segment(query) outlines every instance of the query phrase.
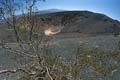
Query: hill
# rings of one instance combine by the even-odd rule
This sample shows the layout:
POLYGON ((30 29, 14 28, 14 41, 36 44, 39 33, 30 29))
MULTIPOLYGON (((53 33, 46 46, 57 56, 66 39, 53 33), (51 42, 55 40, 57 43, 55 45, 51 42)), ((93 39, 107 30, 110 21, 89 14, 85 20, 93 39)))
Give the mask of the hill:
POLYGON ((75 32, 87 34, 97 34, 112 33, 118 33, 120 30, 120 22, 116 20, 114 20, 111 18, 105 15, 97 13, 95 13, 88 11, 63 11, 65 12, 60 12, 48 14, 42 16, 42 20, 44 23, 48 23, 53 25, 57 27, 62 27, 62 29, 60 28, 61 29, 61 33, 68 33, 75 32))

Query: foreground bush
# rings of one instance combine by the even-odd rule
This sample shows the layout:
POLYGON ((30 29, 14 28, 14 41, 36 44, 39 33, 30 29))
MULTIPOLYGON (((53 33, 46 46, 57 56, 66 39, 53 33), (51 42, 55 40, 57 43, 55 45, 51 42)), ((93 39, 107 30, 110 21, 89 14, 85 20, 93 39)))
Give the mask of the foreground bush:
POLYGON ((116 72, 120 71, 120 53, 118 52, 106 52, 95 50, 86 50, 79 48, 78 49, 77 54, 71 56, 73 57, 70 60, 66 58, 52 54, 53 53, 47 54, 46 53, 43 57, 42 67, 37 68, 37 66, 34 66, 33 68, 36 74, 32 75, 26 75, 19 79, 20 80, 35 80, 33 79, 37 77, 37 80, 101 80, 119 80, 115 75, 116 72), (46 68, 47 65, 47 70, 46 68))

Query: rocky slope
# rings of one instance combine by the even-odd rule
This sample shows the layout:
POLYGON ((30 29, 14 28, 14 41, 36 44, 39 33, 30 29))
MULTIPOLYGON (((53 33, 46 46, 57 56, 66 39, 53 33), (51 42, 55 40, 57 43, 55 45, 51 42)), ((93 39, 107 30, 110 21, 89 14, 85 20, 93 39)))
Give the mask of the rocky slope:
MULTIPOLYGON (((43 28, 46 29, 50 29, 47 27, 51 27, 51 25, 53 26, 52 30, 53 29, 57 28, 56 33, 57 31, 59 32, 55 35, 52 35, 52 38, 54 38, 50 41, 54 43, 56 41, 57 43, 55 44, 65 43, 70 45, 66 45, 64 46, 71 46, 74 44, 78 45, 80 45, 76 47, 80 47, 82 44, 82 46, 88 49, 93 49, 98 48, 99 50, 108 51, 119 51, 119 37, 115 37, 114 34, 118 34, 120 31, 120 22, 109 17, 103 14, 95 13, 87 11, 67 11, 63 12, 59 12, 50 14, 43 15, 41 19, 44 24, 49 24, 50 26, 43 28), (58 29, 59 27, 59 31, 58 29), (71 45, 69 44, 73 44, 71 45)), ((68 50, 68 53, 73 52, 68 50)), ((74 47, 71 47, 71 51, 72 49, 74 47)), ((60 44, 59 47, 61 47, 62 48, 60 44)), ((58 51, 57 49, 56 51, 58 51)), ((61 51, 63 51, 62 49, 61 51)))
MULTIPOLYGON (((73 42, 77 41, 76 40, 76 38, 80 38, 80 42, 82 38, 83 43, 88 44, 94 44, 95 41, 96 43, 96 44, 100 44, 101 47, 104 47, 102 46, 106 45, 106 48, 105 47, 104 50, 116 50, 120 49, 118 47, 120 46, 116 45, 119 41, 119 38, 116 37, 112 34, 116 34, 120 32, 120 22, 109 17, 105 15, 97 13, 95 13, 88 11, 66 11, 62 12, 59 12, 46 14, 42 14, 39 19, 40 21, 41 28, 39 29, 45 32, 45 34, 49 34, 46 36, 53 37, 56 41, 58 40, 62 40, 60 39, 66 40, 66 38, 69 39, 74 39, 73 42), (111 42, 107 43, 108 39, 111 42), (84 39, 88 41, 87 42, 85 41, 84 40, 84 39), (104 44, 105 45, 101 45, 102 44, 104 44), (109 45, 111 46, 107 47, 109 45), (98 38, 100 37, 101 39, 98 38), (111 44, 114 43, 116 44, 111 44), (101 41, 102 39, 102 43, 101 41), (102 36, 104 37, 101 37, 102 36), (112 37, 109 37, 110 36, 112 37), (84 38, 85 37, 87 38, 84 38), (95 38, 92 38, 93 37, 95 38)), ((1 22, 0 29, 0 40, 3 40, 14 39, 13 37, 14 35, 13 30, 9 29, 6 26, 6 24, 2 24, 1 22)), ((87 44, 87 47, 90 47, 90 45, 88 46, 87 44)), ((102 51, 104 49, 102 48, 102 51)))
POLYGON ((95 13, 87 11, 67 11, 63 12, 59 12, 45 15, 42 16, 42 21, 45 23, 51 24, 57 27, 62 27, 61 33, 65 33, 76 32, 80 33, 95 34, 111 33, 116 33, 120 31, 120 23, 116 20, 114 20, 109 17, 108 17, 105 15, 97 13, 95 13))

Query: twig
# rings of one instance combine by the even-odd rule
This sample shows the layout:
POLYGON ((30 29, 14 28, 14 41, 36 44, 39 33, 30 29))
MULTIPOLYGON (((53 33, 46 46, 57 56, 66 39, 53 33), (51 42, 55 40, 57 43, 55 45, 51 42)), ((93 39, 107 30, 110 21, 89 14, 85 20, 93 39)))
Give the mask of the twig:
POLYGON ((49 71, 46 65, 45 69, 46 67, 47 74, 50 79, 51 80, 53 80, 52 76, 51 76, 49 71))
POLYGON ((15 73, 21 71, 29 75, 34 75, 29 72, 23 69, 16 69, 14 70, 4 70, 0 71, 0 76, 1 74, 10 73, 15 73))
POLYGON ((11 48, 4 46, 0 46, 1 47, 10 51, 18 54, 19 55, 24 54, 24 56, 33 58, 37 58, 37 56, 28 54, 26 54, 27 52, 26 53, 23 49, 23 51, 15 50, 11 48))

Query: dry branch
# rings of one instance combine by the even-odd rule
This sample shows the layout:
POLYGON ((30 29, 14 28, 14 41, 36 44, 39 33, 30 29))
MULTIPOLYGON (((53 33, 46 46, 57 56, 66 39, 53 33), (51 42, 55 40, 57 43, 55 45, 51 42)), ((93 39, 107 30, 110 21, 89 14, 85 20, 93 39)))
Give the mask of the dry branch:
POLYGON ((15 69, 13 70, 2 70, 1 69, 0 74, 10 73, 13 73, 20 72, 20 71, 25 73, 29 75, 35 75, 33 74, 32 74, 29 72, 23 69, 15 69))
POLYGON ((46 68, 47 74, 50 79, 51 80, 53 80, 52 76, 50 74, 48 67, 46 65, 46 68))

